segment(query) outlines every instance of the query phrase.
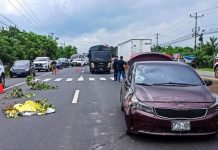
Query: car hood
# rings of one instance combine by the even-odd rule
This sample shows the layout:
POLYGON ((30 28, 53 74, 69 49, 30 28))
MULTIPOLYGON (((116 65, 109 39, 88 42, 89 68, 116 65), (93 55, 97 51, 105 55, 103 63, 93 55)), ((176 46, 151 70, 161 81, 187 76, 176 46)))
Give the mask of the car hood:
POLYGON ((206 86, 187 86, 183 87, 169 86, 149 86, 135 85, 134 88, 135 94, 137 98, 141 101, 167 103, 175 102, 182 103, 213 103, 215 102, 215 98, 211 92, 210 92, 206 86))
POLYGON ((16 70, 17 69, 25 69, 30 67, 27 66, 13 66, 12 68, 16 70))
POLYGON ((48 63, 48 61, 34 61, 33 64, 41 64, 48 63))

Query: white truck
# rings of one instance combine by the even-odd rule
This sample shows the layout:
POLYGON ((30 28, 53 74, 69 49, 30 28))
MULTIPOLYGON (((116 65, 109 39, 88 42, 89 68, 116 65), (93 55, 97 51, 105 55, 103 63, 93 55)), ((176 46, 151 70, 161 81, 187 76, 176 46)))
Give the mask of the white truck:
POLYGON ((118 57, 123 56, 124 60, 125 61, 127 62, 131 57, 133 54, 141 52, 151 52, 151 46, 152 40, 150 39, 131 39, 127 41, 122 43, 118 44, 118 57))

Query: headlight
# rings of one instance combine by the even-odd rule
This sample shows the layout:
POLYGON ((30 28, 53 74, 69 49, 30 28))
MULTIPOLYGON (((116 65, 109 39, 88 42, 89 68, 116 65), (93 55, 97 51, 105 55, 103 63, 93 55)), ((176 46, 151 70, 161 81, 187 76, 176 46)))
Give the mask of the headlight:
POLYGON ((94 68, 94 63, 91 63, 91 67, 94 68))
POLYGON ((214 105, 212 106, 211 107, 210 109, 209 107, 208 113, 214 113, 218 111, 218 96, 216 95, 215 94, 216 100, 216 101, 214 105))
POLYGON ((29 68, 26 68, 25 71, 29 71, 29 68))
POLYGON ((112 67, 111 66, 111 63, 108 63, 108 68, 112 67))
POLYGON ((136 109, 149 113, 153 114, 154 113, 153 108, 138 100, 136 96, 133 95, 130 99, 128 103, 129 106, 135 109, 136 109))

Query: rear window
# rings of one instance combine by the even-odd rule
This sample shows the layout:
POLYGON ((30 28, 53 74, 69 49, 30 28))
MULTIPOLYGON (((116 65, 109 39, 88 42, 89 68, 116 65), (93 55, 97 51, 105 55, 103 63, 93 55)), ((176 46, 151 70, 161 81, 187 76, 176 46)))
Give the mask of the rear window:
POLYGON ((186 66, 181 65, 177 65, 159 64, 140 64, 136 66, 135 77, 135 83, 142 84, 151 84, 172 83, 191 84, 197 85, 201 85, 203 84, 201 80, 194 71, 190 68, 186 66))

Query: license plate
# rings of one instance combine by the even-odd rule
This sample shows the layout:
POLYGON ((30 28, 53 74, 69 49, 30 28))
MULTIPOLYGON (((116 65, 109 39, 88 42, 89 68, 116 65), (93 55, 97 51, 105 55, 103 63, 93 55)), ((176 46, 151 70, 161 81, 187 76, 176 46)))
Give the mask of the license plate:
POLYGON ((177 121, 172 121, 171 124, 171 130, 174 131, 190 131, 191 130, 190 121, 184 120, 175 120, 177 121))

